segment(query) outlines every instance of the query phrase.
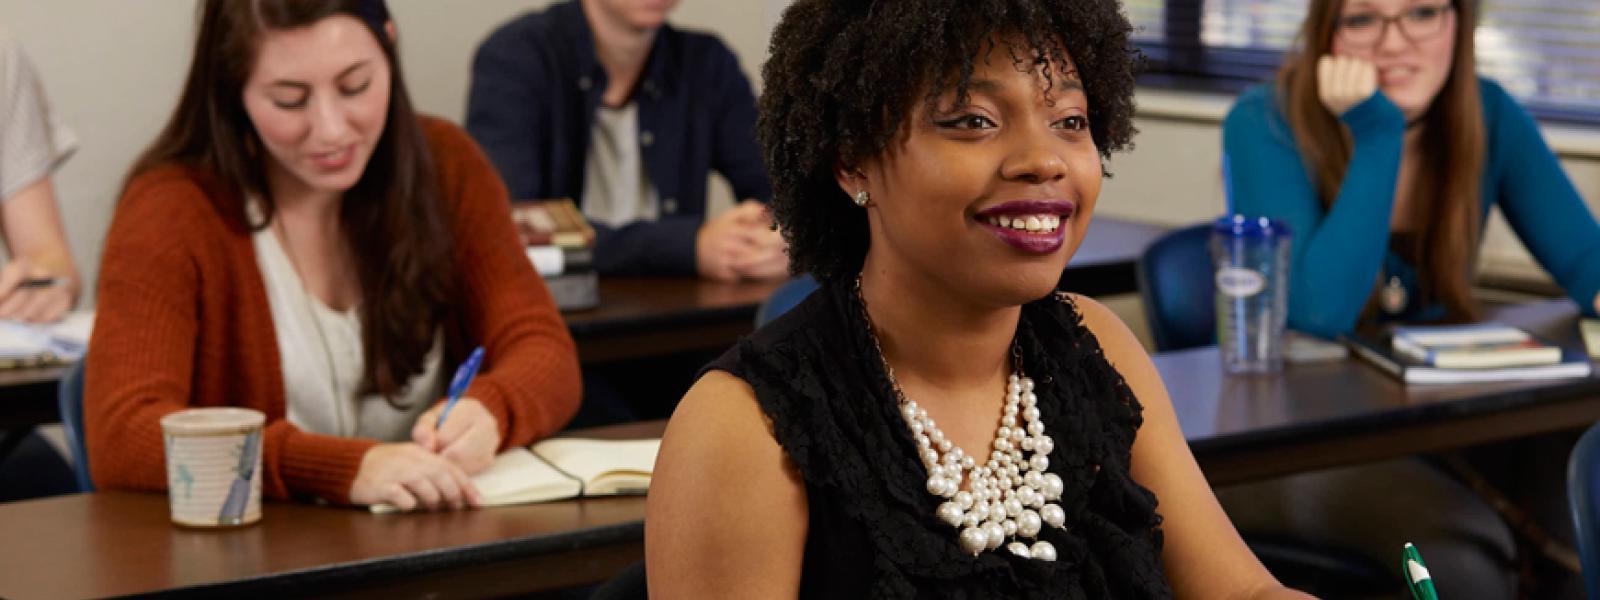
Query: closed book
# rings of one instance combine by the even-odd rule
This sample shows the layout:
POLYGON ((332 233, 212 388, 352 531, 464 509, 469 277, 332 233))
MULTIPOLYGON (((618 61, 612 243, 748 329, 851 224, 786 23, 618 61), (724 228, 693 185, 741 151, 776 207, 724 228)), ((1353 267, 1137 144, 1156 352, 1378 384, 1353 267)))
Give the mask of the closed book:
POLYGON ((547 278, 554 276, 573 273, 586 273, 593 272, 593 249, 586 247, 568 247, 549 245, 526 246, 525 252, 539 274, 547 278))
POLYGON ((520 200, 512 202, 512 219, 525 246, 537 246, 548 245, 583 248, 592 246, 595 239, 595 231, 573 201, 564 199, 520 200))
POLYGON ((570 199, 534 201, 518 201, 513 203, 513 218, 525 247, 525 253, 545 282, 559 310, 566 311, 591 309, 599 304, 598 277, 593 265, 594 230, 570 199))
POLYGON ((1391 340, 1392 348, 1398 353, 1433 367, 1453 369, 1481 369, 1526 366, 1552 365, 1562 362, 1561 347, 1541 340, 1518 328, 1496 323, 1453 326, 1403 326, 1394 328, 1391 340))
POLYGON ((1574 348, 1562 348, 1561 361, 1553 364, 1516 366, 1489 368, 1442 368, 1394 351, 1389 340, 1360 335, 1348 335, 1341 338, 1354 354, 1387 373, 1409 384, 1450 384, 1562 379, 1587 377, 1591 374, 1592 366, 1584 351, 1574 348))
MULTIPOLYGON (((490 467, 471 479, 482 496, 484 506, 501 506, 552 501, 582 497, 618 495, 641 495, 647 493, 660 443, 660 439, 622 440, 605 440, 581 438, 552 438, 527 447, 514 448, 500 454, 490 467)), ((370 506, 371 512, 378 514, 397 512, 394 506, 384 504, 370 506)))

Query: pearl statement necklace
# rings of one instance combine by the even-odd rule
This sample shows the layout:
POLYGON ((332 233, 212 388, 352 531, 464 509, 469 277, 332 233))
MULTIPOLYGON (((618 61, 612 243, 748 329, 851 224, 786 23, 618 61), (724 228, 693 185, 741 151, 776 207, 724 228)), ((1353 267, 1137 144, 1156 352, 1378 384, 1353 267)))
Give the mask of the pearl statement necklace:
POLYGON ((917 445, 921 459, 928 472, 927 492, 946 500, 935 511, 939 519, 960 530, 958 538, 962 550, 976 556, 986 550, 995 550, 1012 537, 1006 549, 1017 556, 1053 562, 1058 555, 1052 543, 1042 540, 1026 543, 1037 536, 1045 524, 1065 530, 1065 512, 1057 503, 1065 487, 1062 478, 1046 471, 1049 465, 1048 455, 1054 446, 1040 417, 1034 381, 1021 372, 1019 347, 1013 342, 1012 351, 1016 372, 1009 377, 1005 407, 987 461, 981 465, 947 438, 923 408, 903 393, 883 352, 867 313, 858 275, 855 288, 870 335, 883 363, 901 413, 917 445), (964 480, 970 483, 970 491, 961 489, 964 480))

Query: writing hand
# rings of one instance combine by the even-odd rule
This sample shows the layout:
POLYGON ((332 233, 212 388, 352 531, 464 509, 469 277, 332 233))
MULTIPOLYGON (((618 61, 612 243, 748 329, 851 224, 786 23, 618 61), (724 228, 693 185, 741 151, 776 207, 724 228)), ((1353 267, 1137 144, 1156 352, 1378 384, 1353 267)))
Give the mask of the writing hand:
POLYGON ((497 419, 479 400, 462 396, 448 415, 443 424, 435 429, 443 403, 437 404, 419 417, 412 431, 412 438, 419 446, 443 457, 461 469, 468 475, 474 475, 489 467, 496 457, 501 442, 497 419))

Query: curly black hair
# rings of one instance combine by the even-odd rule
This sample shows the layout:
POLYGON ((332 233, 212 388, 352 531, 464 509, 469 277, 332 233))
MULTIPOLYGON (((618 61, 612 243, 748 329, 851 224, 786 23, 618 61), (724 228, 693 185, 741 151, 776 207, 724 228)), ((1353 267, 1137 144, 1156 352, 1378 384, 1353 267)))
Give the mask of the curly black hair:
POLYGON ((1140 58, 1128 41, 1132 28, 1117 0, 797 0, 784 14, 772 37, 770 58, 764 67, 758 134, 775 189, 771 206, 788 242, 792 272, 808 272, 824 283, 852 279, 863 264, 869 241, 867 217, 838 186, 832 172, 837 164, 852 165, 883 152, 918 101, 930 103, 953 88, 957 105, 966 104, 975 59, 994 47, 993 34, 1017 35, 1027 45, 1008 49, 1017 69, 1041 72, 1048 98, 1051 74, 1065 71, 1069 55, 1088 96, 1091 136, 1104 157, 1129 145, 1134 132, 1134 71, 1140 58))

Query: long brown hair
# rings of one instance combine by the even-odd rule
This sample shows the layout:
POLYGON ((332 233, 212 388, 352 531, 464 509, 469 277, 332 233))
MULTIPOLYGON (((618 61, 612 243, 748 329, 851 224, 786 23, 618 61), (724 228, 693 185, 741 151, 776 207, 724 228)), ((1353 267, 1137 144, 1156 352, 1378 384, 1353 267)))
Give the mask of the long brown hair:
MULTIPOLYGON (((1419 225, 1411 255, 1417 257, 1422 301, 1442 303, 1452 321, 1476 318, 1479 309, 1471 296, 1471 277, 1480 233, 1481 183, 1478 177, 1485 154, 1486 137, 1474 57, 1475 0, 1453 0, 1456 24, 1451 70, 1444 84, 1423 117, 1418 172, 1405 192, 1412 199, 1410 221, 1419 225)), ((1314 181, 1325 211, 1335 202, 1354 146, 1348 131, 1319 101, 1316 72, 1318 58, 1331 53, 1343 0, 1312 0, 1299 39, 1299 47, 1288 56, 1277 78, 1281 104, 1308 169, 1314 174, 1314 181)), ((1366 313, 1372 314, 1375 304, 1369 300, 1366 313)))
POLYGON ((307 26, 329 16, 344 14, 358 18, 371 30, 389 63, 392 81, 386 124, 362 176, 341 201, 341 228, 354 252, 361 297, 365 370, 361 393, 380 393, 392 401, 411 377, 422 371, 457 284, 450 265, 453 244, 442 206, 433 161, 404 84, 395 46, 383 29, 388 15, 382 0, 206 0, 199 5, 198 32, 191 65, 179 104, 158 138, 137 160, 129 178, 161 166, 176 164, 210 173, 230 192, 212 199, 226 215, 258 232, 271 224, 276 204, 266 184, 265 155, 259 136, 244 108, 241 93, 253 65, 259 40, 265 31, 307 26), (252 193, 263 203, 264 219, 251 224, 244 204, 252 193))

